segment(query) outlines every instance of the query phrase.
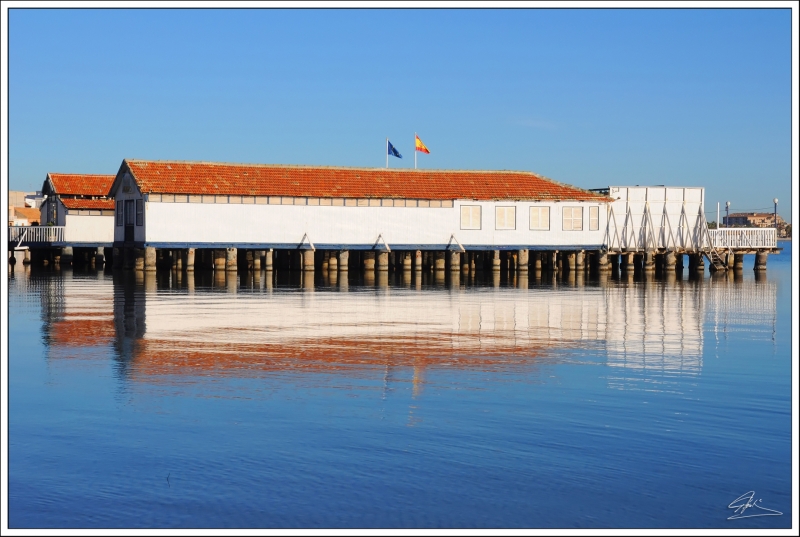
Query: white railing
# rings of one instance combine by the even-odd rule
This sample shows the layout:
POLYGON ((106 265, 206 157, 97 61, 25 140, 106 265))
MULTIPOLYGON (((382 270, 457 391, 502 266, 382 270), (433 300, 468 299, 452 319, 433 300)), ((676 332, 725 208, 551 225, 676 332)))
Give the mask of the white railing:
POLYGON ((775 228, 725 228, 721 229, 709 229, 708 232, 712 242, 712 246, 716 248, 749 249, 764 248, 775 248, 777 245, 777 236, 775 228))
POLYGON ((8 228, 9 233, 8 238, 9 242, 19 242, 22 237, 22 243, 62 242, 64 239, 64 226, 13 226, 8 228))

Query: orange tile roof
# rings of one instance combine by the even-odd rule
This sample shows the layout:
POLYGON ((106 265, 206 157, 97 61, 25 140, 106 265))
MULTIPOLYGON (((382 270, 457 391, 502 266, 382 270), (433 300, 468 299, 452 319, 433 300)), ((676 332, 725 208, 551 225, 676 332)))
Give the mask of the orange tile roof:
POLYGON ((198 162, 127 160, 122 163, 133 175, 141 192, 149 193, 268 196, 273 195, 301 197, 438 199, 446 200, 461 199, 487 200, 510 199, 563 200, 587 200, 608 201, 607 197, 575 187, 563 184, 530 172, 504 171, 356 168, 313 166, 237 164, 198 162))
POLYGON ((26 207, 14 207, 14 212, 17 217, 21 217, 26 219, 30 222, 34 221, 39 222, 41 218, 41 214, 39 209, 32 208, 26 207))
POLYGON ((115 201, 112 199, 100 199, 94 200, 90 199, 70 198, 61 198, 60 200, 67 209, 94 209, 113 210, 115 207, 115 201))
POLYGON ((49 173, 48 175, 55 189, 55 193, 59 195, 76 195, 99 196, 107 196, 114 181, 115 175, 73 174, 49 173))

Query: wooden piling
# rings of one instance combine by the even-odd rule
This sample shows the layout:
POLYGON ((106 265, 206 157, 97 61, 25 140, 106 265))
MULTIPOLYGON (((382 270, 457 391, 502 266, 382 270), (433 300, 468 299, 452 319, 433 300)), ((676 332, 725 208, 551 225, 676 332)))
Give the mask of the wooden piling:
POLYGON ((389 271, 389 252, 385 251, 381 251, 376 253, 377 261, 377 269, 380 271, 389 271))
POLYGON ((461 266, 461 253, 458 251, 450 251, 450 268, 451 272, 456 271, 460 272, 461 266))
POLYGON ((767 264, 768 252, 764 250, 758 250, 755 257, 754 271, 765 271, 767 268, 767 264))
POLYGON ((238 262, 237 255, 238 257, 238 252, 237 248, 225 248, 225 270, 235 272, 238 268, 238 262))
POLYGON ((654 252, 646 252, 643 256, 643 261, 644 267, 643 267, 645 271, 653 272, 656 270, 654 252))
POLYGON ((375 251, 365 251, 362 258, 363 260, 363 269, 366 271, 374 271, 375 267, 375 251))
MULTIPOLYGON (((143 272, 146 267, 146 253, 145 249, 135 248, 133 249, 134 255, 134 270, 138 272, 143 272)), ((151 261, 154 265, 155 259, 155 250, 153 247, 151 261)))
POLYGON ((676 267, 677 262, 675 253, 671 251, 664 253, 664 267, 666 271, 670 271, 674 272, 676 267))
POLYGON ((402 267, 404 271, 411 271, 412 267, 412 261, 413 261, 411 253, 407 251, 402 253, 402 263, 403 267, 402 267))
POLYGON ((567 258, 568 272, 573 273, 576 269, 576 252, 571 251, 566 254, 567 258))
POLYGON ((434 251, 434 269, 437 271, 444 271, 446 267, 445 266, 445 251, 434 251))
POLYGON ((611 271, 613 267, 613 263, 609 263, 609 256, 607 252, 601 251, 597 251, 597 266, 599 272, 607 272, 611 271))
MULTIPOLYGON (((143 264, 143 269, 148 272, 152 272, 156 270, 156 249, 153 247, 147 247, 144 249, 143 264)), ((139 257, 137 254, 136 265, 136 270, 141 270, 139 267, 139 257)))
POLYGON ((517 270, 521 272, 527 272, 529 267, 529 249, 520 249, 517 253, 517 270))
POLYGON ((226 264, 226 249, 215 249, 213 254, 214 258, 214 270, 219 271, 224 271, 226 264))

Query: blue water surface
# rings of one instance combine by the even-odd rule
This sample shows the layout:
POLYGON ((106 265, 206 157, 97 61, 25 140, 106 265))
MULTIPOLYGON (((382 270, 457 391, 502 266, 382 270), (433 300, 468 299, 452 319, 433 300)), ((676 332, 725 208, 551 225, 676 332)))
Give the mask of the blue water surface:
POLYGON ((488 274, 438 282, 427 273, 420 284, 392 272, 386 282, 352 273, 345 285, 318 274, 312 288, 290 274, 242 274, 219 281, 210 274, 150 274, 16 268, 9 276, 9 523, 12 528, 561 528, 783 528, 791 526, 791 379, 791 244, 784 241, 782 254, 770 256, 766 275, 755 275, 749 255, 742 274, 690 276, 557 278, 531 273, 526 280, 504 273, 498 283, 488 274), (730 520, 730 503, 749 491, 779 515, 730 520))

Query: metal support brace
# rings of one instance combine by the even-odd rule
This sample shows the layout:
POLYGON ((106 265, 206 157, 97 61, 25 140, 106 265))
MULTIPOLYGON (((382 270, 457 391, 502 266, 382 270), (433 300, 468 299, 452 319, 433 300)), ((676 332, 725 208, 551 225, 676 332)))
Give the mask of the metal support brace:
POLYGON ((373 246, 373 249, 378 249, 379 242, 382 242, 384 247, 387 252, 391 252, 391 249, 384 239, 383 240, 382 234, 379 234, 377 239, 373 246))
POLYGON ((307 242, 309 246, 312 251, 316 251, 316 249, 312 242, 310 240, 307 233, 304 233, 303 237, 300 242, 300 243, 297 248, 299 250, 305 250, 310 248, 303 248, 305 242, 307 241, 307 242))
POLYGON ((450 240, 448 241, 447 248, 449 250, 454 241, 457 244, 458 248, 461 252, 465 252, 466 250, 465 249, 457 239, 456 239, 454 234, 451 234, 450 240))

